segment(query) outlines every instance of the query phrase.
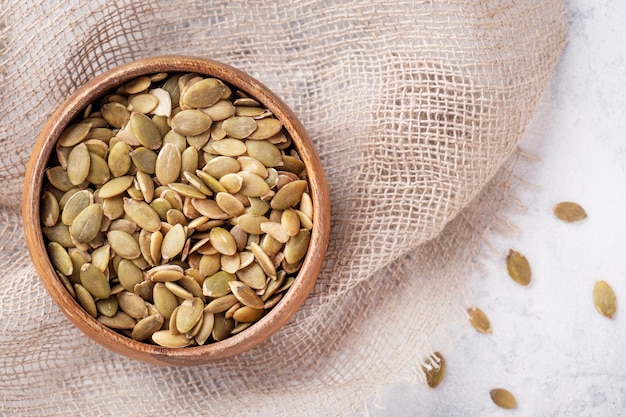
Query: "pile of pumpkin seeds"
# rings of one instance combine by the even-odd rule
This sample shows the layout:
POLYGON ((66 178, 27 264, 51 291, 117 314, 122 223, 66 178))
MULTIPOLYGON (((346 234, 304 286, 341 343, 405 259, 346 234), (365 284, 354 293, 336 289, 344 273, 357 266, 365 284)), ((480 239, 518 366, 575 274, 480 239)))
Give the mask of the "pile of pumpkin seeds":
POLYGON ((62 132, 45 173, 40 212, 50 260, 67 290, 89 314, 106 326, 139 341, 174 348, 211 343, 241 332, 265 315, 279 301, 294 282, 309 246, 313 211, 304 164, 280 120, 254 98, 220 80, 191 73, 161 73, 136 78, 88 106, 78 120, 62 132))

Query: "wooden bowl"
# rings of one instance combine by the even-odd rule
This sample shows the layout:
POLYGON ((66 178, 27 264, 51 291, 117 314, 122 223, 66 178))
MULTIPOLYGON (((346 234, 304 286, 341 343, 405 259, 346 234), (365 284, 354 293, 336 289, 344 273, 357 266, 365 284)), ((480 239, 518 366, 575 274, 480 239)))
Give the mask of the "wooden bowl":
POLYGON ((108 349, 130 358, 160 365, 193 365, 209 363, 239 354, 260 344, 287 322, 303 303, 313 287, 321 268, 329 238, 330 208, 327 184, 319 157, 307 132, 287 105, 261 83, 245 73, 232 67, 212 60, 181 56, 163 56, 136 61, 105 72, 81 86, 55 111, 39 136, 28 164, 25 176, 22 209, 26 242, 36 270, 46 290, 71 322, 91 338, 108 349), (91 316, 75 301, 58 278, 47 254, 40 221, 40 202, 44 173, 59 136, 66 126, 80 116, 85 107, 133 78, 161 72, 192 72, 218 78, 246 92, 264 105, 283 123, 305 165, 314 209, 313 225, 309 249, 294 283, 279 303, 275 306, 260 320, 242 332, 221 341, 201 346, 178 348, 167 348, 136 341, 106 327, 91 316))

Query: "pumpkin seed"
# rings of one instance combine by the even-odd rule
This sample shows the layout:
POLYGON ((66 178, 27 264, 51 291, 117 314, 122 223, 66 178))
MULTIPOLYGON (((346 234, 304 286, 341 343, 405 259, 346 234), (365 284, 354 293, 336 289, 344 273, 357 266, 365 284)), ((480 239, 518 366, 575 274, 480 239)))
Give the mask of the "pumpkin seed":
POLYGON ((202 323, 195 336, 193 337, 198 345, 204 345, 210 336, 214 326, 214 314, 210 312, 203 311, 202 323))
POLYGON ((137 168, 139 170, 151 175, 155 174, 155 171, 157 156, 156 152, 153 151, 144 147, 139 147, 130 152, 130 156, 133 163, 137 168))
POLYGON ((169 94, 165 89, 161 88, 157 88, 149 91, 149 94, 153 95, 158 99, 158 103, 156 107, 152 111, 153 114, 160 116, 170 117, 172 109, 172 99, 169 94))
POLYGON ((233 315, 233 319, 239 323, 243 323, 256 322, 264 315, 265 311, 263 308, 257 309, 247 306, 243 306, 236 310, 233 315))
POLYGON ((476 307, 472 307, 467 309, 468 315, 469 313, 470 322, 472 325, 478 332, 486 334, 491 334, 492 332, 490 322, 487 316, 481 309, 476 307))
POLYGON ((245 143, 248 156, 258 160, 266 167, 276 167, 282 165, 282 155, 280 151, 276 146, 265 140, 247 140, 245 143))
POLYGON ((118 304, 120 309, 131 317, 137 319, 142 319, 148 315, 148 309, 146 304, 144 300, 138 295, 132 292, 125 291, 118 294, 117 295, 118 304))
POLYGON ((212 106, 219 101, 226 88, 223 82, 215 78, 209 78, 196 82, 185 90, 180 99, 182 103, 192 108, 204 108, 212 106))
POLYGON ((85 208, 78 214, 69 227, 69 232, 72 239, 78 243, 87 243, 95 239, 99 231, 103 216, 101 204, 91 204, 85 208))
POLYGON ((231 333, 235 326, 235 320, 231 318, 226 317, 224 313, 218 313, 214 315, 214 322, 213 329, 211 333, 212 336, 215 341, 220 341, 226 339, 231 333))
POLYGON ((83 123, 78 123, 68 126, 61 134, 58 140, 58 145, 65 147, 71 147, 76 145, 84 140, 92 127, 91 123, 81 122, 83 123))
POLYGON ((155 172, 157 179, 161 185, 167 185, 176 181, 180 176, 182 164, 181 154, 179 150, 175 145, 168 143, 163 146, 157 157, 155 165, 155 172))
POLYGON ((118 305, 117 298, 112 295, 107 298, 95 302, 97 312, 105 316, 109 317, 113 317, 117 313, 118 309, 118 305))
POLYGON ((123 198, 124 210, 128 217, 140 227, 151 232, 157 232, 161 227, 161 220, 157 212, 149 205, 143 201, 138 201, 128 198, 123 198))
POLYGON ((301 180, 291 182, 280 188, 271 201, 271 207, 278 210, 283 210, 296 205, 300 201, 302 196, 308 185, 306 181, 301 180))
POLYGON ((520 253, 516 251, 511 249, 508 254, 506 260, 507 269, 510 276, 514 281, 521 285, 525 286, 529 284, 531 280, 531 271, 529 263, 525 256, 520 253))
POLYGON ((137 259, 141 254, 140 248, 138 243, 130 234, 118 230, 108 231, 107 238, 109 244, 115 253, 122 258, 127 259, 137 259))
POLYGON ((172 313, 177 306, 178 308, 178 302, 175 295, 162 283, 159 282, 154 285, 153 292, 153 298, 155 307, 164 318, 170 319, 172 313))
POLYGON ((445 375, 446 368, 446 364, 444 359, 440 352, 435 352, 432 358, 431 357, 426 367, 425 365, 422 369, 425 375, 428 386, 433 389, 440 385, 445 375))
POLYGON ((146 90, 150 87, 151 81, 150 77, 144 76, 139 77, 135 78, 128 82, 123 86, 124 91, 129 94, 137 94, 146 90))
POLYGON ((203 283, 203 295, 208 297, 215 298, 221 297, 230 293, 231 289, 229 283, 234 281, 237 279, 234 275, 224 271, 219 271, 206 278, 203 283))
POLYGON ((104 199, 109 198, 117 196, 125 192, 133 183, 134 178, 128 175, 127 176, 123 176, 112 179, 105 183, 99 190, 99 197, 104 199))
POLYGON ((66 170, 59 166, 46 169, 46 176, 49 182, 57 189, 61 191, 68 191, 74 188, 74 184, 70 180, 66 170))
POLYGON ((101 185, 105 183, 109 180, 110 176, 110 172, 108 166, 108 164, 104 158, 94 153, 89 152, 89 171, 86 179, 89 183, 97 185, 101 185))
POLYGON ((64 275, 68 276, 72 274, 73 270, 73 266, 72 261, 69 254, 65 248, 56 242, 50 242, 47 246, 47 252, 53 266, 57 271, 64 275))
POLYGON ((152 337, 155 332, 160 330, 164 322, 164 317, 159 314, 157 315, 150 315, 138 321, 133 328, 131 335, 132 339, 139 341, 143 341, 152 337))
POLYGON ((253 119, 249 117, 241 116, 234 116, 227 119, 223 121, 222 128, 227 136, 238 139, 242 139, 247 137, 254 132, 257 128, 257 122, 253 119))
POLYGON ((254 140, 262 140, 267 139, 273 136, 281 131, 282 127, 282 123, 278 119, 272 118, 265 118, 256 121, 257 129, 246 137, 254 140))
MULTIPOLYGON (((240 281, 253 289, 264 289, 266 282, 266 274, 261 266, 256 262, 252 262, 251 264, 245 267, 236 272, 236 276, 240 281)), ((273 278, 276 274, 274 271, 273 278)))
POLYGON ((505 389, 501 388, 491 389, 490 394, 491 398, 494 403, 501 408, 506 409, 512 409, 516 407, 517 403, 516 399, 512 393, 505 389))
POLYGON ((54 194, 49 191, 44 191, 42 195, 41 201, 40 212, 40 218, 43 225, 47 227, 51 227, 55 225, 59 219, 60 215, 60 209, 58 201, 54 194))
POLYGON ((176 328, 181 333, 185 333, 191 331, 198 322, 202 316, 204 304, 199 298, 193 298, 193 300, 184 300, 180 305, 176 320, 176 328))
POLYGON ((74 222, 76 218, 82 211, 93 203, 93 194, 88 190, 83 190, 73 194, 67 201, 65 205, 61 214, 61 220, 63 224, 70 226, 74 222))
POLYGON ((226 174, 235 173, 241 170, 240 163, 235 159, 231 157, 225 156, 218 156, 213 159, 207 162, 203 170, 210 175, 215 178, 219 180, 226 174))
POLYGON ((90 263, 85 263, 80 270, 80 277, 81 285, 95 298, 104 299, 109 297, 111 290, 108 280, 105 274, 90 263))
POLYGON ((102 106, 101 109, 102 116, 108 124, 118 129, 122 128, 128 121, 130 117, 130 113, 127 109, 126 106, 120 103, 113 102, 111 103, 107 103, 102 106))
POLYGON ((193 339, 189 339, 183 334, 173 335, 167 330, 162 330, 152 333, 151 340, 155 343, 161 346, 169 348, 180 348, 185 347, 191 345, 194 341, 193 339))
POLYGON ((201 110, 210 116, 213 121, 221 121, 235 115, 235 107, 227 100, 221 100, 209 107, 203 108, 201 110))
POLYGON ((86 180, 90 170, 90 163, 89 150, 85 144, 86 143, 78 143, 69 154, 67 160, 67 174, 70 181, 73 185, 78 185, 82 183, 86 180))
POLYGON ((232 294, 228 294, 223 296, 216 298, 209 303, 204 307, 204 312, 217 313, 225 312, 238 302, 237 298, 232 294))
POLYGON ((123 288, 130 292, 134 292, 135 286, 143 281, 143 273, 140 268, 135 265, 131 260, 126 259, 122 259, 119 263, 117 269, 117 273, 119 281, 123 288))
POLYGON ((193 136, 198 135, 208 130, 211 126, 212 120, 208 115, 199 110, 191 109, 187 110, 182 110, 171 118, 171 129, 178 133, 185 136, 193 136))
POLYGON ((595 307, 598 312, 603 315, 609 318, 613 317, 616 311, 616 307, 617 303, 615 294, 612 288, 606 281, 600 280, 595 283, 593 291, 593 298, 595 307))
POLYGON ((179 254, 180 254, 184 246, 186 239, 186 232, 183 226, 177 223, 164 237, 161 247, 161 257, 166 260, 173 258, 179 254))
POLYGON ((145 114, 147 114, 153 111, 159 103, 159 100, 156 95, 152 94, 143 93, 132 97, 129 100, 129 111, 145 114))
POLYGON ((556 217, 563 221, 571 223, 580 221, 588 217, 585 211, 579 204, 572 202, 560 202, 553 207, 553 212, 556 217))
POLYGON ((125 142, 119 141, 112 146, 109 153, 108 157, 107 162, 110 172, 113 177, 119 177, 128 173, 130 169, 132 161, 130 154, 131 149, 125 142))
POLYGON ((233 295, 244 305, 254 308, 258 309, 262 309, 264 304, 260 297, 254 292, 254 290, 242 282, 240 281, 229 281, 228 284, 233 295))
POLYGON ((94 299, 88 290, 79 284, 74 284, 74 288, 77 299, 78 302, 85 311, 90 315, 95 318, 99 315, 97 309, 94 299))

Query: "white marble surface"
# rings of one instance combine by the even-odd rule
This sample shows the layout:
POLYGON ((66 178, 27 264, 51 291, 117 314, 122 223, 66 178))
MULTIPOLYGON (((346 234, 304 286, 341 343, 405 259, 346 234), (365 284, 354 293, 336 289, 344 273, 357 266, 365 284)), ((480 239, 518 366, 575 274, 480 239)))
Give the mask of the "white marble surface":
POLYGON ((527 209, 525 213, 504 213, 519 229, 517 236, 493 236, 494 253, 487 261, 485 273, 470 277, 473 291, 468 300, 483 309, 491 318, 493 335, 478 334, 467 322, 453 320, 443 325, 455 343, 433 340, 433 348, 441 350, 448 361, 447 375, 441 386, 434 390, 422 385, 396 384, 385 389, 379 401, 384 408, 368 407, 373 416, 615 416, 626 415, 626 27, 626 1, 569 0, 567 4, 568 44, 538 111, 521 144, 523 150, 538 157, 534 162, 521 162, 516 173, 529 184, 517 187, 516 193, 527 209), (524 289, 506 276, 504 259, 510 247, 527 255, 533 270, 533 283, 524 289), (612 284, 618 299, 618 310, 612 321, 600 315, 593 308, 592 287, 600 278, 612 284), (555 203, 567 200, 579 202, 590 216, 578 224, 566 224, 555 219, 551 210, 555 203), (489 390, 495 387, 505 387, 516 395, 519 406, 514 410, 501 410, 490 401, 489 390))

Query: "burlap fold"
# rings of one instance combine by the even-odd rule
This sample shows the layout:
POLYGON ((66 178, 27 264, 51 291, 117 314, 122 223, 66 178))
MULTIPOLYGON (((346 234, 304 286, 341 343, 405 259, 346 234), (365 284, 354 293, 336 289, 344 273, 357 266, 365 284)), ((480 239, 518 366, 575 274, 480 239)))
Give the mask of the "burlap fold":
POLYGON ((404 372, 418 379, 421 361, 428 352, 428 340, 455 307, 468 262, 476 260, 483 234, 492 227, 505 195, 510 163, 504 164, 515 149, 565 42, 563 8, 561 0, 499 1, 268 1, 62 1, 6 0, 0 10, 0 206, 0 266, 4 273, 0 283, 0 411, 4 415, 159 415, 174 411, 180 415, 344 415, 353 413, 382 385, 404 372), (314 139, 328 177, 332 203, 332 236, 326 262, 315 289, 296 317, 262 346, 228 361, 196 368, 161 368, 133 361, 107 351, 73 328, 46 295, 27 257, 19 215, 23 173, 37 135, 51 113, 78 85, 107 69, 143 57, 173 53, 208 57, 236 66, 262 81, 291 106, 314 139))

